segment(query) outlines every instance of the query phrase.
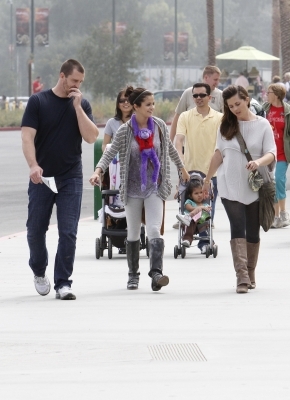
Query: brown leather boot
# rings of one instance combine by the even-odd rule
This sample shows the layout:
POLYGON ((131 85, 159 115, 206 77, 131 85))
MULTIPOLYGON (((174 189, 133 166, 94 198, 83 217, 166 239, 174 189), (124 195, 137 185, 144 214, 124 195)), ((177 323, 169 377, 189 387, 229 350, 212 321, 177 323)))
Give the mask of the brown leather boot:
POLYGON ((248 287, 251 283, 248 273, 247 262, 247 244, 246 239, 242 238, 239 238, 230 240, 231 247, 234 266, 236 272, 237 280, 237 284, 236 293, 248 293, 248 287))
POLYGON ((258 256, 259 252, 260 242, 256 243, 253 243, 247 242, 247 255, 248 261, 247 265, 249 277, 251 282, 251 284, 248 289, 254 289, 256 288, 255 275, 255 269, 257 264, 258 256))

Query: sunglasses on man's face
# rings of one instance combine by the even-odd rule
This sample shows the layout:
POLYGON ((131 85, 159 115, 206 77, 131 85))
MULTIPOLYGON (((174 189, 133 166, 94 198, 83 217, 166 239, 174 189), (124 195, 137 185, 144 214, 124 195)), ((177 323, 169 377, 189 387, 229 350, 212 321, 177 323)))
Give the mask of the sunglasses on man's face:
POLYGON ((129 103, 128 99, 121 99, 120 98, 119 103, 123 104, 121 103, 127 103, 125 102, 129 103))
POLYGON ((196 98, 200 97, 201 98, 205 98, 207 95, 208 97, 208 95, 204 93, 199 93, 201 94, 195 94, 191 95, 194 96, 192 97, 196 99, 196 98))

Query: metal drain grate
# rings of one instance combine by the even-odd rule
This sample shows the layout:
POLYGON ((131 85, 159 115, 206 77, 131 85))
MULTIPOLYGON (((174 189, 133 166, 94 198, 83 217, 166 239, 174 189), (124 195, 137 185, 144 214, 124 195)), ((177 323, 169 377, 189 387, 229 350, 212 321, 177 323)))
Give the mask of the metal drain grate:
POLYGON ((193 361, 198 362, 203 361, 207 361, 205 357, 201 351, 198 345, 193 343, 186 344, 165 344, 148 346, 149 351, 153 359, 159 361, 193 361))

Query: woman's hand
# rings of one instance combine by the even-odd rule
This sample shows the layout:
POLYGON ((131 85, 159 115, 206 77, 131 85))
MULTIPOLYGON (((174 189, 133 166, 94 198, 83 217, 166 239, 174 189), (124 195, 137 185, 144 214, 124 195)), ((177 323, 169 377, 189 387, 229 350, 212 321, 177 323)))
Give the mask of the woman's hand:
POLYGON ((247 169, 251 171, 255 171, 260 165, 259 161, 257 160, 253 160, 249 162, 248 163, 246 166, 247 169))
POLYGON ((204 197, 204 199, 208 198, 210 194, 211 186, 210 181, 204 180, 204 182, 202 188, 203 193, 204 197))
POLYGON ((181 169, 182 176, 182 180, 185 182, 191 181, 190 180, 190 176, 184 167, 183 169, 181 169))
POLYGON ((89 180, 90 184, 94 186, 99 186, 101 182, 101 169, 99 168, 97 168, 94 172, 89 180))

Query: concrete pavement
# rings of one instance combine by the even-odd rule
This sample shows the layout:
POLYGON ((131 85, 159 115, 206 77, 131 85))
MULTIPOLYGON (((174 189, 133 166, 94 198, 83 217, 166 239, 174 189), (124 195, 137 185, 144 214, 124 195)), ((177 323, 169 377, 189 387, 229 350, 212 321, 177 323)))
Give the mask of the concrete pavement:
MULTIPOLYGON (((25 232, 0 238, 1 281, 0 286, 0 391, 2 400, 71 399, 165 399, 230 400, 235 399, 266 400, 271 399, 290 400, 290 346, 289 235, 290 227, 261 233, 261 249, 257 272, 257 288, 244 295, 235 294, 235 275, 231 259, 229 225, 222 205, 218 200, 215 224, 214 239, 218 246, 218 258, 201 256, 196 248, 189 249, 185 259, 173 259, 173 248, 177 241, 177 230, 172 229, 178 207, 176 201, 167 201, 166 208, 164 271, 170 276, 170 285, 159 292, 152 292, 147 274, 149 263, 144 250, 141 251, 141 266, 140 287, 138 291, 126 291, 127 271, 125 255, 117 255, 117 249, 113 249, 113 259, 109 260, 106 252, 100 260, 95 260, 94 243, 101 230, 100 224, 91 217, 80 220, 73 288, 77 296, 77 301, 62 301, 54 299, 54 290, 46 297, 39 296, 34 289, 32 274, 27 264, 28 252, 25 232)), ((57 243, 57 228, 53 224, 48 232, 47 241, 50 257, 47 273, 52 282, 54 256, 57 243)))

